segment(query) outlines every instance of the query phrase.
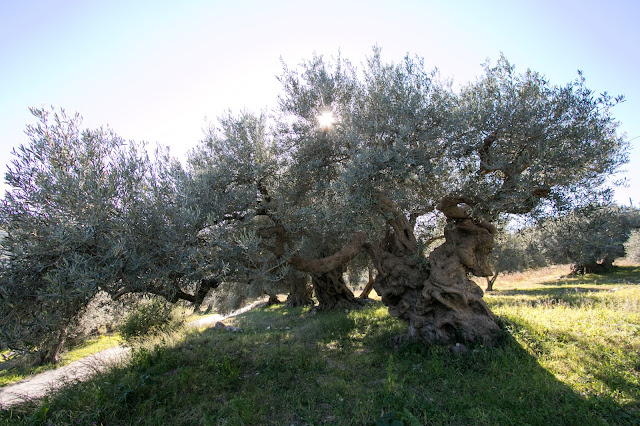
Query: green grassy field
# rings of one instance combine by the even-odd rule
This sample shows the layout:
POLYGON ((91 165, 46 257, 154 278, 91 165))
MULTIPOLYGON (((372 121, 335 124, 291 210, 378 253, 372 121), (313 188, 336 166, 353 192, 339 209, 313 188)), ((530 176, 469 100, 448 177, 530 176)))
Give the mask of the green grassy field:
POLYGON ((377 301, 358 311, 308 315, 308 309, 286 309, 281 306, 255 309, 226 322, 243 328, 242 334, 212 329, 187 331, 158 340, 136 350, 129 366, 108 372, 40 401, 0 412, 0 423, 11 424, 243 425, 281 424, 292 425, 321 424, 387 425, 452 424, 640 424, 640 267, 627 266, 611 274, 567 279, 556 279, 563 271, 557 268, 499 278, 495 291, 485 297, 509 335, 499 348, 478 348, 458 356, 440 347, 426 349, 414 343, 392 351, 388 338, 404 332, 406 325, 388 316, 386 308, 377 301))

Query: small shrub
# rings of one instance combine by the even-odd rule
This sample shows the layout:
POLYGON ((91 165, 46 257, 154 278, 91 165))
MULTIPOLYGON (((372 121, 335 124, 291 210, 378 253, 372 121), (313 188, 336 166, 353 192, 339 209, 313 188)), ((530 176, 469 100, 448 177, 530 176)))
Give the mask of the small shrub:
POLYGON ((129 314, 120 327, 120 333, 123 341, 129 345, 137 344, 149 337, 168 332, 174 331, 184 326, 185 321, 183 313, 159 299, 153 299, 147 302, 142 303, 134 311, 129 314))

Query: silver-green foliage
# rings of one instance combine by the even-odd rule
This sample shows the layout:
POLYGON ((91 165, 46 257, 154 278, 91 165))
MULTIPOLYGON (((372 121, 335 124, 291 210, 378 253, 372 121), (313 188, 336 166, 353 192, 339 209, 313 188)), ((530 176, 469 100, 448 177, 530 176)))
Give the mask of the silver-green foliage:
POLYGON ((0 335, 4 344, 14 348, 37 349, 47 357, 55 359, 69 328, 76 324, 89 303, 99 291, 104 291, 115 297, 128 293, 155 293, 173 299, 203 274, 199 263, 207 251, 196 250, 199 211, 190 204, 186 192, 181 189, 186 175, 180 165, 170 159, 166 152, 159 151, 154 160, 150 159, 143 145, 124 141, 109 129, 81 130, 81 117, 42 109, 31 109, 39 123, 27 127, 29 142, 14 150, 14 158, 5 178, 10 188, 0 206, 0 227, 7 233, 2 243, 2 269, 0 273, 0 335))
POLYGON ((640 230, 637 229, 632 231, 630 236, 625 245, 625 250, 627 254, 627 258, 634 262, 640 263, 640 230))
POLYGON ((578 265, 610 264, 616 259, 625 256, 625 245, 633 230, 640 227, 640 213, 636 208, 622 207, 612 204, 596 204, 578 208, 566 215, 546 220, 537 230, 539 243, 542 251, 550 263, 572 263, 578 265))
POLYGON ((180 309, 164 300, 156 297, 147 300, 143 300, 136 304, 135 308, 125 318, 119 328, 119 331, 122 338, 128 345, 135 345, 141 343, 147 338, 164 333, 168 333, 179 329, 185 325, 185 318, 180 309))
POLYGON ((125 142, 108 129, 80 130, 80 118, 33 110, 40 123, 27 129, 30 143, 19 148, 6 179, 11 188, 0 208, 0 225, 6 233, 0 291, 2 299, 0 329, 4 340, 30 347, 42 347, 52 332, 67 329, 97 292, 103 290, 115 297, 128 293, 153 293, 171 300, 198 300, 213 285, 202 278, 224 278, 230 293, 256 294, 274 291, 272 283, 288 275, 287 262, 295 256, 318 259, 336 252, 357 231, 367 232, 369 242, 380 242, 388 232, 389 212, 398 210, 415 222, 419 216, 436 214, 436 204, 446 195, 462 196, 466 204, 494 219, 505 213, 534 214, 579 204, 583 196, 599 187, 626 159, 628 145, 616 133, 617 125, 609 110, 617 101, 605 94, 596 98, 581 77, 564 86, 553 85, 537 72, 517 73, 504 57, 486 66, 484 75, 456 92, 434 72, 425 70, 423 61, 408 56, 398 64, 385 63, 377 47, 360 70, 342 58, 332 61, 316 56, 296 69, 285 68, 280 78, 283 88, 278 107, 272 114, 224 116, 190 157, 186 171, 162 150, 151 160, 141 145, 125 142), (337 118, 332 126, 320 126, 317 117, 328 109, 337 118))
POLYGON ((278 106, 269 119, 245 113, 221 120, 219 128, 194 152, 192 164, 202 182, 207 182, 206 197, 215 213, 217 223, 225 223, 225 229, 249 229, 263 251, 251 260, 260 265, 273 264, 294 253, 313 259, 333 254, 357 231, 367 232, 371 241, 380 241, 387 231, 387 219, 382 203, 386 199, 413 220, 436 212, 436 205, 444 195, 464 196, 465 202, 492 219, 508 214, 546 215, 581 204, 586 195, 598 189, 627 159, 628 144, 616 133, 617 125, 610 112, 617 101, 606 94, 597 96, 586 87, 582 75, 565 85, 554 85, 542 75, 530 70, 520 73, 502 56, 495 64, 487 63, 483 76, 456 91, 434 71, 427 71, 422 60, 408 56, 396 64, 383 62, 380 49, 376 48, 360 69, 341 57, 331 60, 316 55, 296 68, 285 67, 279 79, 283 87, 278 106), (289 238, 288 245, 279 246, 273 228, 281 227, 289 238), (320 124, 317 117, 330 110, 336 121, 328 127, 320 124))
POLYGON ((498 272, 513 272, 553 264, 573 264, 582 270, 587 266, 587 272, 592 271, 599 265, 609 267, 614 260, 625 256, 627 251, 633 256, 636 245, 632 232, 640 226, 640 215, 637 209, 608 203, 592 203, 574 209, 560 216, 547 218, 539 222, 514 231, 504 230, 496 235, 496 247, 492 253, 492 261, 498 272))
POLYGON ((618 124, 611 116, 610 110, 622 97, 614 99, 605 93, 597 97, 585 85, 585 80, 580 72, 577 79, 563 86, 553 85, 542 74, 529 70, 521 74, 502 56, 495 65, 487 63, 484 76, 464 88, 458 98, 455 137, 452 143, 451 158, 465 159, 466 173, 460 173, 462 192, 471 194, 483 204, 483 208, 493 214, 504 212, 526 214, 551 207, 561 208, 572 205, 583 196, 599 186, 627 160, 628 145, 616 132, 618 124))
POLYGON ((497 273, 520 272, 539 267, 546 266, 550 261, 545 257, 540 245, 539 237, 544 234, 537 232, 536 227, 531 226, 513 231, 503 229, 498 232, 495 238, 495 247, 490 256, 492 266, 497 273))

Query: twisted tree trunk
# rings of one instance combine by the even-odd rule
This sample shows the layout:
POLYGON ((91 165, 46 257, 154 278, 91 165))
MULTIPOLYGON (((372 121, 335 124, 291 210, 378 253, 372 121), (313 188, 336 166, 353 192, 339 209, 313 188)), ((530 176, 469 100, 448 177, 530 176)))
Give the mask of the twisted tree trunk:
MULTIPOLYGON (((299 271, 309 273, 312 277, 313 288, 319 303, 317 310, 321 311, 361 305, 363 301, 356 299, 352 292, 346 285, 342 277, 346 264, 359 253, 366 241, 367 235, 361 232, 355 232, 350 241, 333 254, 322 258, 306 258, 294 253, 288 261, 289 266, 299 271)), ((285 246, 291 246, 291 242, 284 227, 277 224, 275 226, 263 229, 260 233, 263 238, 275 237, 275 242, 271 250, 279 258, 285 255, 285 246)), ((306 304, 307 298, 302 293, 302 289, 298 287, 295 297, 306 304)), ((288 305, 293 306, 291 300, 288 305)))
POLYGON ((429 272, 424 261, 420 267, 418 247, 411 223, 402 213, 398 212, 388 200, 383 200, 383 212, 392 216, 388 221, 390 230, 380 244, 369 243, 365 247, 372 258, 378 272, 373 284, 374 288, 388 308, 390 315, 408 321, 411 317, 411 311, 415 308, 419 295, 428 276, 429 272))
POLYGON ((358 232, 353 234, 352 239, 331 256, 315 259, 309 259, 294 255, 290 261, 290 265, 297 270, 310 273, 312 277, 312 282, 316 297, 319 303, 317 309, 319 311, 335 309, 350 308, 362 305, 363 301, 355 297, 353 293, 347 286, 343 278, 346 264, 357 255, 364 245, 367 238, 366 234, 358 232))
POLYGON ((359 305, 360 301, 356 299, 353 293, 347 286, 343 278, 344 266, 339 267, 326 273, 315 274, 311 277, 316 297, 319 303, 317 311, 351 308, 355 305, 359 305))
MULTIPOLYGON (((376 290, 381 296, 391 315, 407 321, 409 326, 408 335, 401 337, 401 341, 407 338, 417 339, 426 345, 439 345, 474 344, 495 345, 502 333, 493 315, 482 298, 483 290, 468 278, 468 272, 478 276, 490 276, 492 273, 486 258, 493 247, 493 236, 495 229, 489 222, 473 216, 470 209, 460 197, 443 197, 437 208, 446 215, 448 221, 445 231, 445 242, 430 254, 428 266, 421 260, 422 254, 418 252, 412 226, 405 216, 397 212, 389 221, 391 231, 380 246, 367 245, 367 249, 372 256, 380 273, 374 284, 376 290)), ((396 211, 388 203, 387 211, 396 211)))

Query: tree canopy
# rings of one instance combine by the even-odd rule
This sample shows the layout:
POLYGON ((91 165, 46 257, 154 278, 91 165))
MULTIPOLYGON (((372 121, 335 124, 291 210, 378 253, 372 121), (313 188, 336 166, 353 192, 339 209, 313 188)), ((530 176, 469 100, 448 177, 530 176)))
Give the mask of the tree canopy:
POLYGON ((316 55, 296 68, 283 67, 278 107, 271 112, 228 114, 215 123, 189 157, 185 168, 161 152, 151 161, 138 144, 126 144, 109 130, 80 131, 78 120, 56 115, 52 125, 44 110, 33 110, 42 124, 28 127, 29 144, 19 148, 6 180, 11 187, 0 210, 1 226, 8 233, 0 294, 5 299, 2 331, 31 329, 40 310, 52 315, 45 328, 61 330, 98 288, 114 295, 144 291, 200 304, 210 290, 222 284, 236 301, 287 286, 298 288, 305 275, 311 276, 320 310, 359 304, 342 277, 348 265, 374 265, 377 272, 374 285, 392 314, 408 322, 408 336, 429 344, 479 343, 496 344, 501 333, 478 288, 467 275, 487 276, 492 272, 487 258, 494 245, 495 221, 507 214, 548 215, 580 204, 586 195, 602 190, 606 179, 626 161, 628 145, 616 132, 617 125, 609 110, 619 99, 593 95, 582 76, 564 86, 552 85, 542 74, 529 70, 519 74, 504 56, 486 65, 482 76, 457 90, 426 67, 421 59, 408 56, 396 64, 384 62, 377 47, 360 70, 342 57, 331 60, 316 55), (444 243, 425 258, 423 251, 428 242, 416 229, 438 217, 445 219, 444 243), (26 289, 36 303, 21 309, 14 301, 26 289), (370 262, 352 261, 367 255, 370 262))

